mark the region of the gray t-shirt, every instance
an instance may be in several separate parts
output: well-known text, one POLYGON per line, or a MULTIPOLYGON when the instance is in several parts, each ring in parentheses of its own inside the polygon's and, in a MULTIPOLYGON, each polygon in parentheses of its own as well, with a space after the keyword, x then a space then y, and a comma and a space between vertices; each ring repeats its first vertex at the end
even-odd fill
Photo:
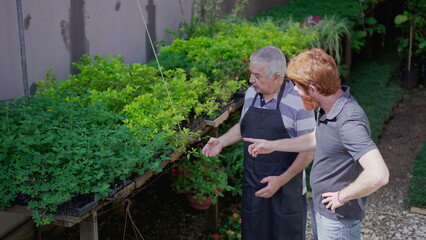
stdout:
POLYGON ((331 111, 327 115, 320 109, 316 131, 316 150, 310 180, 312 189, 313 203, 317 212, 326 217, 332 219, 355 220, 360 220, 364 218, 364 205, 366 198, 355 199, 348 202, 337 210, 335 215, 322 202, 323 198, 321 193, 339 191, 347 186, 357 178, 363 169, 358 161, 363 155, 377 147, 370 137, 370 128, 367 116, 349 91, 349 87, 343 85, 342 90, 345 91, 332 107, 331 111))

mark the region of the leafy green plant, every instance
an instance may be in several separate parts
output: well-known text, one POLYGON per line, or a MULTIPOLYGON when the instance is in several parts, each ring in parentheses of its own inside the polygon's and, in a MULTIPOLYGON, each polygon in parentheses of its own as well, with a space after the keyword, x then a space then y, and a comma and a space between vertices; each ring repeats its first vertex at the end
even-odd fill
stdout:
POLYGON ((386 28, 381 24, 380 24, 374 17, 371 16, 367 17, 363 17, 362 20, 363 20, 362 25, 356 25, 356 23, 351 31, 351 45, 355 52, 360 52, 363 46, 364 47, 366 43, 366 38, 375 34, 377 34, 382 37, 382 42, 383 40, 383 36, 386 32, 386 28))
MULTIPOLYGON (((243 142, 239 142, 223 149, 221 155, 223 156, 221 159, 225 172, 228 176, 228 182, 233 188, 230 193, 234 196, 242 196, 242 190, 243 168, 243 163, 244 155, 243 146, 243 142)), ((218 134, 222 135, 226 132, 238 122, 241 115, 241 108, 230 115, 228 119, 218 127, 218 134)))
POLYGON ((280 30, 279 27, 269 22, 257 25, 249 24, 248 22, 232 23, 225 21, 218 21, 216 27, 216 33, 215 38, 204 36, 193 37, 186 40, 180 39, 176 39, 168 46, 164 46, 161 50, 159 56, 169 56, 175 54, 178 56, 185 56, 192 61, 187 66, 193 66, 193 69, 186 73, 192 77, 205 76, 208 81, 207 83, 208 91, 202 93, 199 99, 199 104, 194 111, 198 115, 204 109, 206 117, 214 117, 222 107, 230 103, 232 94, 238 90, 247 88, 248 72, 248 59, 251 54, 258 49, 267 45, 274 45, 280 48, 288 57, 292 57, 304 49, 306 49, 315 38, 315 36, 297 26, 292 26, 284 30, 280 30), (256 41, 253 41, 253 33, 256 33, 256 41))
POLYGON ((231 190, 232 195, 242 196, 242 189, 243 167, 243 161, 244 157, 243 148, 243 142, 238 142, 240 143, 235 144, 224 149, 222 155, 223 156, 222 161, 225 168, 225 173, 227 174, 229 183, 233 188, 232 192, 231 190))
POLYGON ((198 99, 198 103, 194 110, 194 117, 204 115, 210 118, 214 118, 220 111, 225 106, 230 103, 232 94, 241 89, 245 89, 249 78, 248 69, 248 59, 251 54, 258 49, 267 45, 274 45, 280 48, 289 57, 295 56, 299 52, 309 47, 311 43, 315 40, 315 34, 307 31, 295 25, 290 26, 282 30, 277 26, 270 22, 266 22, 254 25, 246 21, 232 22, 224 20, 218 20, 215 24, 215 36, 213 39, 209 34, 205 34, 201 31, 198 35, 185 40, 180 38, 173 40, 170 45, 164 46, 159 54, 160 64, 163 58, 167 62, 166 69, 173 69, 177 67, 183 66, 187 75, 192 78, 204 76, 207 80, 206 86, 207 91, 201 92, 198 99), (253 33, 256 33, 256 41, 253 41, 253 33), (184 62, 176 61, 173 59, 184 59, 184 62), (188 69, 192 67, 190 71, 188 69))
POLYGON ((426 181, 426 140, 422 147, 416 155, 416 159, 415 163, 413 167, 413 173, 412 171, 413 176, 410 181, 409 189, 410 193, 410 199, 409 201, 412 206, 421 207, 426 207, 426 190, 424 184, 426 181))
POLYGON ((236 19, 237 19, 241 16, 249 2, 248 0, 237 0, 236 2, 235 0, 234 8, 233 6, 232 12, 230 16, 231 18, 236 19))
POLYGON ((153 90, 142 93, 125 106, 121 114, 126 117, 124 123, 134 129, 142 127, 152 129, 153 132, 166 132, 172 135, 178 132, 176 126, 184 120, 190 120, 190 117, 196 117, 203 114, 207 109, 196 113, 196 115, 190 115, 198 105, 204 92, 209 91, 205 87, 207 80, 205 76, 195 76, 189 79, 182 69, 169 70, 164 72, 164 75, 168 80, 167 84, 168 88, 166 89, 163 82, 151 83, 153 90))
POLYGON ((119 123, 123 120, 121 116, 107 111, 107 105, 100 103, 84 106, 81 102, 73 101, 67 101, 61 96, 40 95, 29 99, 28 104, 22 99, 0 103, 1 132, 0 145, 1 179, 0 188, 3 194, 0 203, 0 209, 11 206, 11 201, 19 194, 29 195, 31 199, 28 203, 29 208, 34 212, 33 217, 37 225, 46 224, 53 220, 51 214, 55 212, 60 204, 69 201, 75 194, 83 194, 94 193, 98 199, 106 196, 110 190, 110 184, 115 178, 126 179, 133 173, 142 174, 149 170, 160 171, 159 164, 173 151, 164 140, 163 133, 154 135, 159 141, 147 141, 139 137, 126 126, 119 123))
POLYGON ((335 15, 338 19, 347 19, 352 42, 352 49, 358 53, 366 43, 366 38, 374 34, 383 35, 385 29, 371 14, 371 9, 381 1, 376 0, 371 0, 363 1, 353 0, 331 1, 333 0, 319 1, 299 0, 297 1, 293 1, 283 6, 279 6, 258 15, 252 18, 252 21, 259 21, 259 19, 268 19, 274 22, 285 20, 290 18, 300 22, 304 20, 309 16, 320 16, 323 18, 335 15))
MULTIPOLYGON (((316 38, 310 42, 311 47, 315 47, 324 49, 327 52, 335 59, 338 64, 341 64, 342 52, 342 41, 344 36, 346 35, 350 36, 350 31, 349 29, 351 25, 349 21, 345 18, 341 18, 336 15, 327 16, 322 18, 319 16, 309 16, 302 20, 300 24, 300 27, 308 32, 312 32, 312 34, 316 38)), ((276 22, 281 26, 282 30, 290 27, 290 26, 299 24, 299 23, 295 22, 290 18, 289 20, 281 20, 276 22)))
MULTIPOLYGON (((254 25, 247 22, 234 23, 220 20, 217 24, 217 30, 215 38, 204 36, 194 37, 188 40, 176 39, 168 46, 163 47, 160 54, 174 54, 187 56, 192 61, 192 65, 199 71, 207 76, 212 82, 223 81, 222 85, 230 80, 239 81, 244 84, 248 77, 243 75, 247 72, 247 60, 252 53, 262 47, 269 45, 273 45, 279 47, 288 58, 294 56, 301 51, 309 47, 311 42, 315 40, 315 35, 301 29, 297 26, 292 26, 287 29, 282 30, 277 26, 270 22, 266 22, 254 25), (256 41, 253 41, 253 34, 256 33, 256 41), (240 78, 246 77, 245 80, 240 78)), ((220 94, 222 97, 227 95, 220 94)), ((237 89, 230 89, 234 91, 237 89)))
MULTIPOLYGON (((181 68, 185 70, 186 72, 190 72, 193 66, 193 64, 191 60, 187 55, 168 52, 159 52, 158 57, 158 59, 162 68, 166 70, 177 68, 181 68)), ((145 64, 152 67, 157 67, 157 62, 155 59, 145 64)))
MULTIPOLYGON (((224 0, 195 0, 192 5, 191 12, 191 17, 189 23, 184 20, 182 22, 183 27, 181 27, 176 33, 169 28, 165 29, 176 39, 189 39, 194 37, 205 36, 210 38, 215 36, 215 35, 218 30, 218 23, 225 18, 230 21, 240 21, 239 15, 245 10, 245 8, 248 4, 248 0, 239 0, 235 2, 230 14, 226 17, 221 10, 221 6, 224 0)), ((181 9, 182 18, 184 16, 183 9, 181 9)), ((179 0, 181 7, 182 5, 182 0, 179 0)))
MULTIPOLYGON (((82 101, 86 105, 95 104, 99 102, 107 104, 108 110, 123 116, 122 123, 128 126, 136 133, 138 129, 145 129, 144 133, 150 133, 142 136, 147 140, 153 140, 152 135, 160 132, 167 133, 163 136, 175 147, 181 147, 189 137, 189 129, 179 127, 179 123, 184 120, 189 120, 190 116, 198 102, 201 94, 206 91, 205 86, 207 81, 205 77, 201 76, 189 79, 182 69, 172 69, 164 72, 165 82, 161 77, 158 69, 146 65, 136 64, 128 65, 123 63, 123 59, 119 56, 96 56, 92 57, 84 55, 81 61, 74 64, 79 73, 71 76, 68 81, 52 81, 48 80, 40 82, 41 95, 63 95, 68 101, 82 101)), ((203 114, 202 110, 198 114, 203 114)))
POLYGON ((201 149, 192 148, 187 151, 187 155, 179 162, 179 166, 171 170, 172 176, 172 185, 176 190, 177 192, 186 193, 194 193, 194 198, 199 200, 200 203, 207 198, 211 198, 213 203, 216 203, 218 196, 224 196, 222 192, 232 190, 232 187, 228 185, 227 176, 222 167, 220 158, 218 156, 209 158, 204 156, 201 152, 201 149))
POLYGON ((407 57, 407 69, 411 70, 412 62, 411 64, 413 54, 424 58, 424 54, 426 51, 426 36, 425 32, 426 26, 426 0, 408 0, 405 5, 405 9, 402 14, 397 15, 394 20, 396 26, 402 29, 403 36, 397 39, 398 43, 398 53, 403 54, 407 57))
POLYGON ((312 44, 314 48, 315 47, 322 48, 327 52, 335 59, 337 64, 342 64, 342 47, 343 37, 346 35, 350 36, 349 28, 350 24, 348 20, 344 18, 345 19, 340 19, 335 15, 331 16, 326 16, 321 20, 317 23, 312 25, 312 29, 318 33, 318 41, 312 44))
POLYGON ((395 66, 388 64, 378 64, 377 62, 367 61, 354 65, 352 80, 349 84, 351 88, 351 92, 365 111, 369 119, 372 139, 376 142, 378 141, 381 132, 386 122, 389 118, 391 116, 394 105, 401 99, 403 92, 400 86, 394 82, 389 82, 396 70, 395 66), (381 92, 378 96, 377 92, 381 92))
POLYGON ((343 18, 356 19, 361 15, 362 7, 358 0, 350 0, 332 1, 328 0, 322 1, 316 1, 300 0, 296 1, 292 1, 285 5, 278 6, 268 11, 263 12, 258 15, 253 17, 252 20, 255 20, 265 18, 270 18, 271 20, 284 19, 291 17, 299 22, 303 21, 306 17, 311 16, 324 16, 336 14, 343 18))
MULTIPOLYGON (((182 23, 183 27, 179 30, 177 34, 168 29, 171 34, 176 38, 182 38, 186 36, 187 38, 191 38, 199 35, 200 33, 204 35, 205 34, 211 37, 215 34, 217 21, 220 19, 220 6, 223 0, 196 0, 192 2, 191 15, 191 19, 189 23, 184 20, 182 23)), ((182 5, 182 0, 180 0, 180 4, 182 5)), ((182 15, 183 17, 183 10, 182 15)))
POLYGON ((220 234, 215 235, 215 239, 233 240, 237 240, 241 239, 241 218, 240 214, 236 213, 235 213, 231 216, 229 216, 227 220, 222 227, 219 228, 219 232, 220 234))

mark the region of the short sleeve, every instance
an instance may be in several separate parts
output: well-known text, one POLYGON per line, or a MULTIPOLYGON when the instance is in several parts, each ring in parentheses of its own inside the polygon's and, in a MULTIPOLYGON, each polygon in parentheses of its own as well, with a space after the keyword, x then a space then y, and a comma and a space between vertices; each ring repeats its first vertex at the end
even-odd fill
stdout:
POLYGON ((256 94, 256 93, 253 87, 251 85, 247 90, 245 94, 245 97, 242 110, 240 119, 239 120, 240 125, 241 123, 241 122, 247 111, 251 105, 252 102, 256 94))
POLYGON ((342 143, 354 160, 359 160, 363 155, 372 150, 378 148, 372 139, 371 139, 369 127, 367 118, 362 118, 350 120, 345 121, 342 125, 341 129, 341 133, 342 143))
POLYGON ((315 123, 314 111, 312 110, 306 110, 302 108, 297 112, 297 119, 295 123, 296 136, 300 136, 309 133, 313 132, 315 129, 315 123))

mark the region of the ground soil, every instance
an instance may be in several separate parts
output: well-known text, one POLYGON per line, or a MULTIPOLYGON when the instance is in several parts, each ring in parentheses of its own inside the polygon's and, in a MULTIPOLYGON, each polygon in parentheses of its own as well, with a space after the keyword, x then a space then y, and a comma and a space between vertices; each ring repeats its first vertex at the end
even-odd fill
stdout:
MULTIPOLYGON (((363 223, 363 239, 422 239, 426 234, 426 217, 413 215, 409 215, 408 192, 408 185, 412 166, 415 159, 415 154, 421 146, 426 136, 426 90, 422 87, 406 91, 402 99, 395 107, 393 113, 381 135, 378 146, 388 166, 391 175, 389 184, 370 196, 367 207, 367 216, 363 223), (409 222, 412 217, 420 227, 416 228, 409 222), (401 232, 404 227, 409 234, 401 232), (405 222, 407 227, 402 226, 405 222)), ((165 240, 172 239, 181 240, 210 239, 213 232, 206 230, 206 211, 193 209, 188 203, 184 195, 175 193, 170 187, 169 174, 157 175, 143 190, 131 197, 131 203, 127 216, 118 205, 108 205, 98 212, 99 232, 99 239, 140 239, 153 240, 165 240)), ((227 194, 219 200, 219 218, 222 224, 232 213, 239 212, 241 199, 227 194)), ((54 238, 63 240, 78 239, 78 225, 54 238)), ((311 233, 308 219, 308 239, 312 239, 311 233)))
POLYGON ((383 131, 378 145, 382 155, 385 160, 390 172, 390 180, 388 184, 373 194, 369 196, 366 211, 366 218, 363 222, 363 233, 364 239, 402 239, 406 240, 411 239, 426 239, 426 216, 410 212, 409 195, 409 183, 411 178, 412 166, 414 165, 416 154, 422 146, 426 136, 426 89, 422 87, 406 91, 402 100, 395 108, 391 118, 387 123, 383 131))

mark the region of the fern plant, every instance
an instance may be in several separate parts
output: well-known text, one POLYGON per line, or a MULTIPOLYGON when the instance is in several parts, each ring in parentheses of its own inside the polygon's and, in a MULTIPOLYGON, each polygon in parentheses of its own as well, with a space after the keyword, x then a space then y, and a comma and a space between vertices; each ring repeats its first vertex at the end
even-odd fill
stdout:
POLYGON ((313 42, 312 43, 312 47, 316 47, 321 48, 327 52, 335 59, 337 64, 342 63, 342 42, 345 35, 350 36, 350 30, 349 32, 350 22, 345 18, 340 18, 335 15, 330 16, 326 16, 320 21, 311 28, 317 32, 318 40, 313 42))

